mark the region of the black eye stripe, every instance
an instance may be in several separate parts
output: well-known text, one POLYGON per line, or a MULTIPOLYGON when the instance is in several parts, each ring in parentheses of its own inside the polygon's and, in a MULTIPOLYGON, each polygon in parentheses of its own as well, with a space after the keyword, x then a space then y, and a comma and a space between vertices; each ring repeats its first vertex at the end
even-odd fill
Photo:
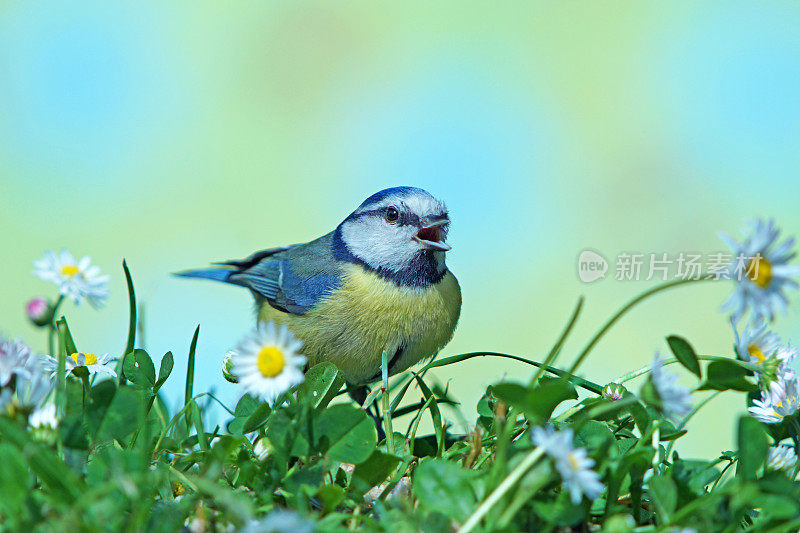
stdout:
MULTIPOLYGON (((369 216, 376 216, 386 220, 387 210, 391 207, 395 207, 398 211, 398 218, 392 222, 399 226, 412 225, 416 226, 420 224, 420 218, 417 214, 403 210, 393 206, 386 206, 386 207, 371 209, 354 214, 347 218, 350 220, 354 220, 369 216)), ((444 214, 431 217, 436 220, 444 218, 448 218, 448 214, 444 212, 444 214)))
POLYGON ((419 221, 419 217, 416 214, 403 212, 401 216, 400 223, 402 225, 418 225, 419 221))

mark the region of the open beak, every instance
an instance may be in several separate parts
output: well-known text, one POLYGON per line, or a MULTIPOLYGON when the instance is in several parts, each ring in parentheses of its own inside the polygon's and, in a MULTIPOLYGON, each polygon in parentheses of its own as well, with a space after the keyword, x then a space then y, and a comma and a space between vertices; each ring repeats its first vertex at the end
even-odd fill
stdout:
POLYGON ((423 245, 428 249, 439 251, 448 251, 452 247, 442 241, 442 227, 450 222, 448 218, 442 217, 434 220, 428 219, 422 219, 422 225, 417 234, 412 238, 423 245))

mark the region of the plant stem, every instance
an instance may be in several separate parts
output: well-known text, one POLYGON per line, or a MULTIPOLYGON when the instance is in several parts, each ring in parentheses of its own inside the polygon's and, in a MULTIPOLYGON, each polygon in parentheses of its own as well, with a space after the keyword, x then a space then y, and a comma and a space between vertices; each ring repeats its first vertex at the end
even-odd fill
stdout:
POLYGON ((54 352, 54 344, 55 328, 53 324, 49 324, 48 327, 48 354, 53 356, 54 352))
POLYGON ((738 461, 738 459, 736 460, 730 460, 728 464, 724 467, 717 479, 716 479, 709 492, 713 492, 729 468, 738 461))
MULTIPOLYGON (((731 362, 756 373, 762 373, 763 371, 759 365, 723 356, 698 355, 696 359, 704 361, 712 361, 731 362)), ((648 373, 651 369, 651 365, 647 365, 636 370, 623 375, 613 380, 612 383, 616 383, 621 384, 634 379, 648 373)), ((663 366, 680 362, 677 358, 670 358, 661 362, 663 366)))
POLYGON ((66 347, 64 335, 59 331, 59 348, 57 357, 58 361, 56 376, 56 406, 59 418, 64 415, 66 408, 66 347))
POLYGON ((543 368, 548 372, 560 377, 567 376, 572 383, 589 391, 599 394, 602 392, 602 386, 580 377, 573 375, 563 370, 519 356, 497 352, 482 351, 456 355, 441 359, 435 359, 422 368, 419 374, 420 376, 429 369, 448 365, 460 362, 477 357, 495 357, 511 359, 520 362, 537 367, 543 368))
POLYGON ((383 420, 384 430, 386 437, 387 450, 391 453, 395 453, 391 411, 390 406, 388 379, 388 355, 386 350, 382 351, 382 363, 381 367, 382 379, 382 385, 383 389, 381 401, 381 415, 383 420))
POLYGON ((491 472, 489 478, 488 486, 493 486, 497 483, 504 471, 507 464, 508 450, 516 424, 517 414, 513 406, 509 406, 499 401, 495 407, 494 418, 494 425, 496 437, 495 442, 494 460, 491 466, 491 472), (505 406, 503 411, 500 407, 501 405, 505 406))
POLYGON ((536 384, 542 376, 546 370, 553 362, 560 351, 566 339, 576 322, 582 308, 584 301, 583 296, 580 296, 569 321, 556 342, 548 354, 541 366, 539 366, 535 375, 531 382, 531 385, 536 384))
POLYGON ((55 342, 54 340, 56 328, 55 321, 55 317, 57 316, 57 312, 64 299, 64 295, 60 294, 53 307, 52 312, 52 316, 49 324, 48 325, 48 355, 54 356, 54 346, 55 342))
POLYGON ((612 403, 603 404, 596 406, 588 407, 580 403, 575 405, 552 420, 558 422, 565 421, 577 413, 583 410, 588 411, 584 418, 584 422, 589 419, 594 418, 610 411, 619 409, 626 406, 635 404, 638 400, 636 396, 629 395, 624 398, 612 403))
POLYGON ((660 443, 660 420, 656 420, 653 425, 654 425, 654 429, 652 435, 651 445, 655 452, 653 456, 652 463, 652 467, 654 474, 659 474, 658 467, 661 463, 659 441, 660 443))
POLYGON ((631 300, 612 316, 594 336, 578 356, 569 371, 573 375, 588 355, 597 343, 618 320, 628 311, 640 302, 653 295, 671 288, 690 283, 701 281, 705 281, 712 278, 701 278, 695 279, 683 279, 671 281, 657 286, 642 293, 631 300))
POLYGON ((434 399, 432 395, 420 408, 414 418, 406 433, 407 443, 409 453, 413 454, 413 445, 416 435, 418 427, 422 417, 422 415, 429 405, 434 399))
POLYGON ((467 533, 472 530, 479 524, 481 520, 492 508, 522 477, 539 459, 543 455, 544 451, 541 447, 537 447, 524 458, 495 489, 489 496, 472 514, 458 531, 460 533, 467 533))

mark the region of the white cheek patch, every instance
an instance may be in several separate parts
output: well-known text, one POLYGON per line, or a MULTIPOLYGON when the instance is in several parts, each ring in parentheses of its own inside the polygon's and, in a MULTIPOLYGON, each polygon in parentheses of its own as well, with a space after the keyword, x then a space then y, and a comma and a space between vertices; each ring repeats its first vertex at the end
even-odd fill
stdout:
POLYGON ((342 225, 342 238, 351 253, 374 269, 384 268, 396 271, 409 266, 420 249, 419 245, 412 239, 414 232, 413 228, 406 230, 386 222, 380 218, 371 216, 350 220, 342 225))

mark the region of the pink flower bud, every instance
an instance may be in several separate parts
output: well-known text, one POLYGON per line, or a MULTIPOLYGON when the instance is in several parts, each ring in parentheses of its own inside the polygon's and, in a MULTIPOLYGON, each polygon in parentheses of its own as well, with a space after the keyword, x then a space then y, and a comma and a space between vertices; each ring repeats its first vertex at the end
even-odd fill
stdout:
POLYGON ((36 297, 29 301, 26 306, 26 313, 29 319, 36 325, 41 327, 50 323, 53 315, 53 310, 47 299, 40 297, 36 297))

